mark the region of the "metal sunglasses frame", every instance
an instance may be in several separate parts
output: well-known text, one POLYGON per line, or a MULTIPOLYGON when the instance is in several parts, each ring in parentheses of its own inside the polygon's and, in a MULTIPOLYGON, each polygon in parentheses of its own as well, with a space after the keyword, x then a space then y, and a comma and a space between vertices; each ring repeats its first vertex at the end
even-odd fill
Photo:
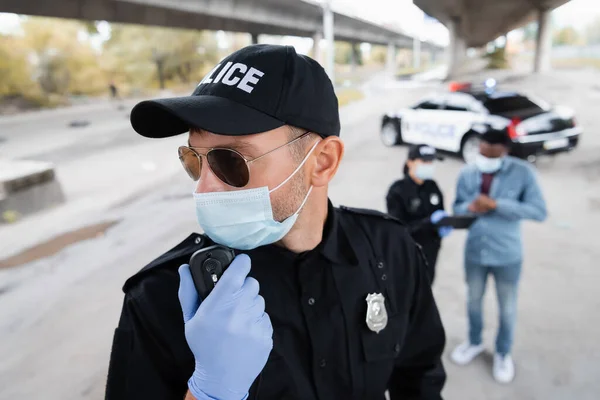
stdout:
MULTIPOLYGON (((202 153, 198 152, 198 149, 207 149, 201 147, 181 146, 177 149, 180 151, 182 149, 189 149, 198 159, 199 164, 202 168, 203 163, 202 162, 201 157, 206 157, 206 163, 212 172, 212 167, 211 167, 207 157, 210 152, 216 150, 224 150, 232 152, 238 155, 245 163, 246 167, 248 171, 248 178, 250 175, 250 164, 268 155, 301 139, 311 133, 310 131, 306 131, 296 138, 277 147, 264 153, 261 155, 252 159, 246 158, 243 154, 238 151, 234 149, 222 147, 218 147, 208 148, 208 152, 207 150, 206 153, 202 153)), ((221 179, 215 174, 218 179, 229 186, 236 187, 229 184, 221 179)), ((182 156, 179 156, 180 162, 184 164, 182 156)), ((245 187, 248 183, 240 187, 245 187)))

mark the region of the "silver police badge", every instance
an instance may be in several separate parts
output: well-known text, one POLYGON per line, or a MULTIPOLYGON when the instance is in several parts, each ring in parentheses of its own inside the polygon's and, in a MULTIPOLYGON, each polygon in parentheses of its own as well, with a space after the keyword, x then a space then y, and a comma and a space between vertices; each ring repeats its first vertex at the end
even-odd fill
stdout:
POLYGON ((438 195, 436 194, 432 194, 430 197, 430 201, 432 205, 438 205, 440 201, 440 199, 438 195))
POLYGON ((378 333, 386 327, 388 322, 388 317, 384 302, 386 301, 383 295, 379 293, 374 293, 370 294, 366 297, 367 305, 367 310, 366 321, 367 325, 371 331, 378 333))

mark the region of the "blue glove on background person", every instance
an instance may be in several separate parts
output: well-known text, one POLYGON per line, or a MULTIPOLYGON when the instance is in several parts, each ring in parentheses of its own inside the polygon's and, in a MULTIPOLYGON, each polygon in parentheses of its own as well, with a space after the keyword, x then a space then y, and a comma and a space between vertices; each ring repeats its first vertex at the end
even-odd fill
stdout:
POLYGON ((438 229, 438 233, 441 238, 443 238, 449 235, 450 235, 453 230, 453 227, 449 226, 443 226, 439 228, 438 229))
MULTIPOLYGON (((430 217, 430 221, 434 224, 436 224, 445 217, 449 215, 448 214, 447 212, 443 210, 436 210, 430 217)), ((454 229, 450 226, 442 226, 438 228, 438 233, 441 238, 443 238, 449 235, 453 230, 454 229)))
POLYGON ((434 212, 433 212, 430 218, 431 223, 436 224, 442 219, 447 216, 448 216, 448 213, 446 211, 442 210, 438 210, 434 212))
POLYGON ((242 400, 247 398, 250 387, 265 365, 273 346, 273 328, 269 317, 265 312, 265 303, 263 297, 259 295, 259 283, 253 278, 247 276, 250 271, 251 261, 247 255, 242 254, 236 257, 207 298, 201 302, 193 282, 189 265, 182 265, 179 270, 180 278, 179 297, 184 319, 186 340, 195 358, 195 370, 188 383, 191 394, 200 400, 242 400))

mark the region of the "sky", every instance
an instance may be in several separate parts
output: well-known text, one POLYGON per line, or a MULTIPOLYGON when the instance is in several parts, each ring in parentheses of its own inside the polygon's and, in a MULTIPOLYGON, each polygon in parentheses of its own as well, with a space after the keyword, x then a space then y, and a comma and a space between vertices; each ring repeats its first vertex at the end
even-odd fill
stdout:
POLYGON ((595 19, 600 17, 600 0, 572 0, 572 1, 554 10, 553 14, 553 18, 555 25, 562 26, 569 25, 574 26, 577 28, 582 28, 584 27, 595 19))
MULTIPOLYGON (((412 0, 368 0, 368 6, 365 5, 365 0, 331 0, 332 7, 335 11, 364 19, 381 24, 391 25, 409 34, 420 34, 422 39, 429 40, 442 44, 448 44, 448 31, 440 24, 424 23, 424 13, 413 4, 412 0)), ((570 25, 581 28, 596 18, 600 17, 600 0, 573 0, 553 11, 553 21, 558 26, 570 25)), ((6 14, 0 13, 0 33, 14 32, 19 27, 19 18, 14 14, 6 14)), ((310 39, 297 40, 302 47, 310 46, 310 39)), ((312 0, 312 2, 319 3, 325 0, 312 0)), ((103 32, 106 36, 109 32, 103 32)), ((294 39, 290 38, 285 41, 294 39)))

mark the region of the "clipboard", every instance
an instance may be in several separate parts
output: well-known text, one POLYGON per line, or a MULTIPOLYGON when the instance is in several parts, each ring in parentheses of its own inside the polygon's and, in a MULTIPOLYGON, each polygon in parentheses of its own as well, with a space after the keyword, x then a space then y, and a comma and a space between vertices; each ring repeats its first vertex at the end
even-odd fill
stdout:
POLYGON ((463 215, 459 216, 448 216, 441 219, 435 226, 450 226, 456 229, 468 229, 475 221, 479 217, 472 215, 463 215))

